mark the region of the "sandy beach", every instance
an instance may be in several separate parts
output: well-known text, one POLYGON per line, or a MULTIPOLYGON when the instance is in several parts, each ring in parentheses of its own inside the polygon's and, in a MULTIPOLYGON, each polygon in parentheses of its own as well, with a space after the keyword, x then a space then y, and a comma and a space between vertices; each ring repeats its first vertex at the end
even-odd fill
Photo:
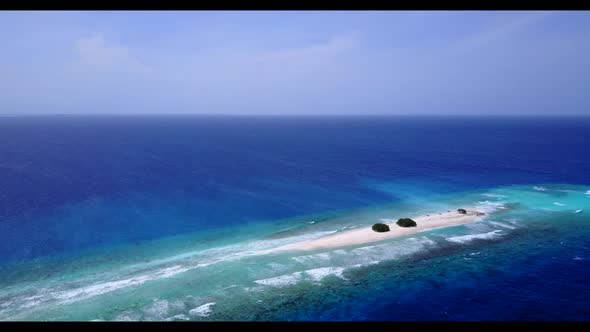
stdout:
POLYGON ((396 224, 397 219, 390 219, 377 221, 389 225, 391 231, 381 233, 373 231, 370 226, 363 228, 352 230, 330 235, 316 239, 294 243, 275 248, 274 251, 313 250, 334 248, 364 244, 408 235, 431 229, 451 226, 469 223, 481 220, 485 216, 477 216, 478 211, 473 208, 466 208, 467 214, 461 214, 455 210, 429 214, 416 217, 410 217, 417 223, 416 227, 403 228, 396 224))

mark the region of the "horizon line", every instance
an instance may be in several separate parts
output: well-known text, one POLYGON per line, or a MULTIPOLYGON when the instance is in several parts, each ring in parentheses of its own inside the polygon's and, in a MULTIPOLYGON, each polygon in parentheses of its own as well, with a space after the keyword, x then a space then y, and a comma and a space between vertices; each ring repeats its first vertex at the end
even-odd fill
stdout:
POLYGON ((75 117, 80 116, 204 116, 209 117, 213 116, 228 117, 590 117, 590 114, 580 113, 546 113, 528 114, 524 113, 508 114, 496 114, 492 113, 470 114, 461 113, 451 114, 438 114, 430 113, 410 114, 406 113, 402 114, 387 114, 379 113, 357 114, 342 113, 340 114, 315 114, 311 113, 295 114, 296 113, 280 114, 252 113, 243 114, 227 113, 86 113, 82 114, 76 113, 27 113, 21 114, 9 113, 7 114, 0 114, 0 117, 40 117, 45 116, 49 117, 54 116, 71 116, 75 117))

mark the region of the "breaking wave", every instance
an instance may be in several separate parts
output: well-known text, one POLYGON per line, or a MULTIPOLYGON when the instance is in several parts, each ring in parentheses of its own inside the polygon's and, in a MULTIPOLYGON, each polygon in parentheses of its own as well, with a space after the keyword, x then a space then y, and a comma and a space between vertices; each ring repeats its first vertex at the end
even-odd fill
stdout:
POLYGON ((476 240, 493 240, 502 237, 502 231, 498 230, 496 230, 489 232, 485 233, 468 235, 458 236, 446 238, 447 241, 457 243, 463 244, 466 243, 476 240))

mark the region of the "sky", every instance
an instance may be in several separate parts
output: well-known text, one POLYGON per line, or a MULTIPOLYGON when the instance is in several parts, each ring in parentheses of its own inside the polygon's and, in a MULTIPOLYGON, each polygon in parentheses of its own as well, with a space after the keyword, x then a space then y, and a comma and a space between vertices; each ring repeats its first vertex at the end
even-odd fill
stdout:
POLYGON ((207 11, 1 11, 0 17, 0 115, 27 114, 393 114, 590 114, 590 12, 577 11, 207 11))

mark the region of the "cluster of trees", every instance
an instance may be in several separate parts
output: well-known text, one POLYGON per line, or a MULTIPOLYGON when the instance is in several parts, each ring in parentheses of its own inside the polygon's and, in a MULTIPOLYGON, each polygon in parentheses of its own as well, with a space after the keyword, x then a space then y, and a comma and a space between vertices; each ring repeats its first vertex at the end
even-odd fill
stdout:
MULTIPOLYGON (((416 227, 417 223, 413 220, 409 218, 400 218, 396 223, 398 226, 403 227, 416 227)), ((386 232, 390 231, 389 225, 381 223, 377 223, 372 226, 373 231, 378 232, 386 232)))

